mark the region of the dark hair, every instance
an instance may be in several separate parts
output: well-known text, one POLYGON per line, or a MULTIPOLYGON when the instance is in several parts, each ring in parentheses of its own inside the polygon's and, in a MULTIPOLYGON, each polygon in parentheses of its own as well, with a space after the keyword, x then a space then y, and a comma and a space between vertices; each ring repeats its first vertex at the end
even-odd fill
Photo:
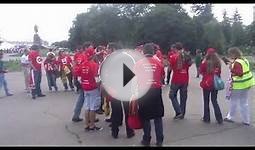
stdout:
POLYGON ((120 44, 118 44, 114 42, 110 42, 109 44, 108 42, 108 48, 114 50, 121 49, 121 48, 120 44))
POLYGON ((175 45, 177 50, 181 50, 183 48, 183 44, 180 42, 176 42, 176 44, 175 45))
POLYGON ((143 53, 145 54, 149 54, 153 55, 155 52, 155 45, 152 43, 146 43, 143 47, 143 53))
POLYGON ((97 47, 97 51, 102 51, 104 48, 104 46, 101 46, 101 45, 97 47))
POLYGON ((205 56, 205 60, 207 61, 207 73, 212 73, 212 71, 216 68, 220 68, 221 70, 221 62, 219 57, 217 53, 215 52, 216 53, 208 54, 205 56))
POLYGON ((37 45, 32 45, 30 49, 35 50, 39 50, 39 46, 37 45))
POLYGON ((84 42, 82 47, 85 48, 83 49, 90 47, 88 46, 92 45, 92 42, 88 41, 84 42))
POLYGON ((170 48, 173 49, 171 48, 176 48, 176 45, 174 44, 172 44, 170 48))
POLYGON ((201 50, 200 49, 196 49, 196 54, 201 53, 201 50))
POLYGON ((231 57, 232 56, 236 59, 237 58, 241 58, 242 57, 242 53, 240 49, 237 47, 232 47, 228 49, 228 53, 231 57))

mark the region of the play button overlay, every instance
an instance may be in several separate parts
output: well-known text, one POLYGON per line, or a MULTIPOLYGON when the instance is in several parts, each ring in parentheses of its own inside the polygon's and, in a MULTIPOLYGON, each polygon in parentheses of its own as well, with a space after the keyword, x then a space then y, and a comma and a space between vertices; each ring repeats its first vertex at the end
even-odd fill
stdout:
POLYGON ((151 83, 145 84, 144 83, 143 88, 138 90, 139 85, 137 79, 143 77, 141 78, 145 81, 151 81, 153 76, 153 74, 152 73, 145 70, 137 70, 135 69, 135 65, 142 60, 145 64, 149 65, 149 62, 145 56, 144 56, 140 53, 133 50, 117 50, 106 57, 100 69, 100 76, 101 82, 103 87, 109 95, 115 99, 123 101, 130 101, 132 96, 133 96, 137 99, 138 99, 145 95, 148 91, 151 86, 151 83))
POLYGON ((124 75, 123 84, 123 88, 135 75, 124 63, 123 65, 123 77, 124 75))

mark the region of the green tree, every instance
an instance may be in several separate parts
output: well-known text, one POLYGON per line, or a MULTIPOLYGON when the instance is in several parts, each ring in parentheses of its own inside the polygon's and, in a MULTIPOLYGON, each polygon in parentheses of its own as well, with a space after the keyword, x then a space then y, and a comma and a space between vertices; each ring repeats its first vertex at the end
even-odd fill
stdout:
POLYGON ((207 45, 207 47, 211 47, 216 48, 218 53, 222 54, 225 47, 224 48, 224 44, 225 40, 224 35, 221 29, 221 27, 217 20, 215 19, 212 20, 204 25, 204 32, 205 30, 203 37, 202 37, 205 41, 205 45, 207 45))
POLYGON ((231 22, 232 24, 231 17, 230 19, 227 15, 227 13, 226 9, 224 9, 223 14, 223 19, 221 23, 221 26, 223 34, 224 34, 226 47, 230 47, 229 46, 231 43, 231 39, 232 35, 230 34, 232 34, 231 29, 231 22))
POLYGON ((204 25, 211 21, 214 17, 212 11, 212 5, 210 4, 195 4, 191 6, 192 11, 194 14, 193 20, 195 28, 195 32, 194 41, 193 43, 195 44, 196 48, 199 48, 203 50, 207 48, 208 46, 206 40, 201 37, 203 37, 205 33, 204 29, 204 25))
POLYGON ((51 43, 53 44, 50 45, 63 48, 70 48, 70 44, 67 40, 63 40, 63 41, 51 43))
POLYGON ((232 46, 241 46, 245 44, 245 39, 246 37, 244 29, 242 22, 242 20, 241 16, 238 11, 237 9, 236 9, 232 18, 233 22, 232 27, 232 38, 231 42, 232 46))

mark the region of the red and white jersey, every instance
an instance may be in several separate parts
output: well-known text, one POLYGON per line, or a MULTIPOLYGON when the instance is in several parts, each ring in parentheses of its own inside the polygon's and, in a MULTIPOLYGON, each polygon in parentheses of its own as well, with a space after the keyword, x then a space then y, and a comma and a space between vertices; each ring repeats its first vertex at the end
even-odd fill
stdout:
POLYGON ((57 70, 58 68, 58 62, 56 60, 52 60, 46 59, 44 62, 44 67, 46 72, 53 72, 57 70))
POLYGON ((72 60, 70 56, 68 55, 63 55, 58 57, 58 62, 60 66, 60 69, 63 70, 65 66, 70 67, 68 68, 72 68, 72 60))
POLYGON ((35 68, 37 70, 41 71, 41 67, 43 59, 42 58, 39 53, 39 51, 35 50, 31 50, 29 53, 28 58, 29 62, 30 60, 32 64, 35 68))

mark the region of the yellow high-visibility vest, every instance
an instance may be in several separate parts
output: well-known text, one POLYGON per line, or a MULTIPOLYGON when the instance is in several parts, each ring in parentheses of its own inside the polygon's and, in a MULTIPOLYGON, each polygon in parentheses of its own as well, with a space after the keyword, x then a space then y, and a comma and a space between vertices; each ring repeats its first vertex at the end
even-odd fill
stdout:
MULTIPOLYGON (((241 77, 237 76, 232 76, 233 82, 233 87, 231 88, 236 89, 246 89, 251 87, 255 85, 255 80, 252 73, 250 69, 250 65, 247 59, 245 58, 241 58, 243 59, 236 59, 235 62, 237 62, 241 64, 243 72, 243 75, 241 77)), ((232 69, 234 66, 234 62, 232 65, 232 69)))

